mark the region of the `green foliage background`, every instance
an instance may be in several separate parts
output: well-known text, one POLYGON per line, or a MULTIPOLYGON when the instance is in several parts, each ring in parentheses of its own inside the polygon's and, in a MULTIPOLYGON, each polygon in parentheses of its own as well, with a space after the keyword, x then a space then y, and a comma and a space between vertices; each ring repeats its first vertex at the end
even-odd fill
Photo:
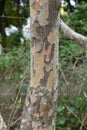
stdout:
MULTIPOLYGON (((63 34, 60 34, 59 56, 59 74, 60 72, 59 81, 59 95, 57 108, 56 123, 56 129, 59 130, 79 130, 82 126, 82 130, 86 130, 87 126, 87 94, 86 96, 87 90, 87 60, 85 57, 85 54, 82 48, 80 47, 74 42, 64 37, 63 34), (76 86, 79 87, 79 90, 75 96, 73 92, 69 92, 72 87, 74 89, 76 86), (66 85, 66 92, 61 92, 60 90, 64 88, 66 85), (73 93, 72 95, 70 94, 73 93)), ((0 106, 1 110, 4 114, 5 119, 9 124, 11 129, 17 130, 18 126, 19 126, 19 122, 14 123, 17 119, 20 116, 19 111, 21 112, 24 104, 24 101, 27 89, 29 77, 30 57, 30 42, 25 39, 26 40, 24 45, 22 47, 20 40, 18 40, 19 37, 19 33, 15 33, 10 35, 10 36, 6 38, 7 45, 6 52, 3 52, 0 56, 0 82, 8 82, 12 81, 11 91, 15 91, 15 96, 10 97, 9 100, 3 99, 0 96, 0 106), (11 112, 10 117, 9 116, 9 112, 11 112), (9 106, 10 103, 10 108, 9 106)), ((81 4, 76 7, 75 11, 65 16, 61 16, 64 21, 72 28, 76 31, 85 35, 87 34, 87 10, 87 4, 86 2, 82 2, 81 4)), ((17 11, 16 13, 17 7, 15 3, 13 6, 10 0, 8 0, 6 6, 5 11, 6 15, 9 15, 9 11, 11 16, 17 16, 17 11), (8 8, 8 3, 10 6, 10 8, 8 8)), ((19 12, 21 17, 27 17, 28 15, 28 7, 24 8, 27 9, 25 10, 21 7, 19 12), (26 11, 27 10, 27 13, 25 13, 26 11)), ((9 20, 10 19, 6 19, 6 26, 10 26, 10 24, 14 24, 12 25, 18 26, 18 21, 13 19, 9 20)), ((20 25, 24 24, 22 20, 20 25)), ((23 37, 21 34, 20 36, 23 37)))
MULTIPOLYGON (((57 117, 56 126, 57 130, 81 130, 79 129, 86 130, 87 128, 87 104, 86 106, 87 100, 87 95, 84 94, 87 93, 87 60, 85 56, 84 50, 78 45, 74 42, 64 37, 63 34, 60 34, 59 59, 59 66, 60 76, 59 87, 63 89, 66 85, 67 91, 67 93, 65 92, 61 92, 60 90, 57 109, 57 117), (70 87, 71 88, 75 89, 76 85, 79 89, 75 95, 73 91, 70 91, 70 87), (60 96, 64 94, 65 97, 60 96), (84 124, 83 122, 84 119, 84 124), (73 95, 75 96, 72 96, 73 95)), ((73 29, 77 32, 87 36, 87 10, 87 4, 86 2, 82 2, 76 7, 75 11, 66 16, 62 16, 62 19, 73 29)))

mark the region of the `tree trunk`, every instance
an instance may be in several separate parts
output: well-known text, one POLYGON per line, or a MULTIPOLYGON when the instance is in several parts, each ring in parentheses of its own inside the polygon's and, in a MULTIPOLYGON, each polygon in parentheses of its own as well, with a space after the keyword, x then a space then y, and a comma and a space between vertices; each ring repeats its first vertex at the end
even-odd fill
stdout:
POLYGON ((30 0, 30 5, 31 27, 30 25, 31 33, 31 69, 30 67, 31 72, 31 76, 30 85, 28 89, 25 105, 22 117, 21 125, 20 130, 55 130, 55 121, 56 109, 56 105, 58 93, 58 52, 59 34, 58 36, 59 30, 58 24, 59 15, 60 1, 56 0, 30 0))

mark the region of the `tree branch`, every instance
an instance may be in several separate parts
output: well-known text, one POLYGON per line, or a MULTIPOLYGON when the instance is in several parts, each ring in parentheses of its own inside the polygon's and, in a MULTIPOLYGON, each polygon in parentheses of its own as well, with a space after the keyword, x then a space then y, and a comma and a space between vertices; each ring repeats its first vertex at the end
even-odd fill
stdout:
POLYGON ((69 27, 60 19, 60 30, 64 35, 66 37, 74 41, 78 44, 85 50, 86 56, 87 58, 87 37, 84 36, 76 32, 69 27))
POLYGON ((0 112, 0 130, 7 130, 7 128, 2 116, 0 112))

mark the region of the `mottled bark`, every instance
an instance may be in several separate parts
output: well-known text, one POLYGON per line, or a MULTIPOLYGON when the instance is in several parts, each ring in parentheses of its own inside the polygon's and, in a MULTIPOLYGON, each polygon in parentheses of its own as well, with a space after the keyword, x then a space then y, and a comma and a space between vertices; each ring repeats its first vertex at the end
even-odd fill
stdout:
MULTIPOLYGON (((60 0, 30 0, 30 4, 31 26, 30 25, 31 33, 31 66, 30 71, 31 69, 30 77, 31 75, 30 85, 28 88, 28 90, 26 98, 24 110, 23 112, 20 130, 55 130, 55 122, 56 108, 56 104, 58 93, 58 55, 59 31, 59 26, 64 35, 66 36, 73 40, 75 40, 79 45, 87 47, 86 45, 86 41, 85 37, 81 35, 76 33, 73 31, 63 23, 60 19, 59 12, 60 4, 60 0)), ((6 126, 1 115, 0 116, 0 130, 6 130, 6 126)))
POLYGON ((29 86, 27 95, 24 109, 22 119, 21 126, 20 130, 55 130, 55 120, 56 108, 56 104, 58 92, 58 51, 59 35, 58 37, 59 27, 57 26, 57 22, 59 18, 59 9, 60 5, 58 0, 30 0, 30 4, 31 26, 30 25, 31 32, 31 75, 30 86, 29 86))

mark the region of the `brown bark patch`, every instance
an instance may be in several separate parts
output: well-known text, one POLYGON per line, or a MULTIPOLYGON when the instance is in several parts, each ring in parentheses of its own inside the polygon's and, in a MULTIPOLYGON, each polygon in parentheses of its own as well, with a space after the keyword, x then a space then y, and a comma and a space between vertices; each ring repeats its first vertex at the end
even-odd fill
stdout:
POLYGON ((48 42, 52 44, 53 44, 55 40, 55 36, 53 32, 50 32, 49 36, 48 34, 48 42))
POLYGON ((55 28, 55 26, 49 34, 47 38, 48 42, 51 44, 56 43, 58 40, 58 28, 55 28))
POLYGON ((40 112, 41 116, 45 115, 47 107, 47 105, 46 104, 42 104, 41 102, 40 107, 40 112))
POLYGON ((35 6, 36 11, 39 11, 40 10, 40 6, 39 2, 35 2, 34 8, 35 6))

